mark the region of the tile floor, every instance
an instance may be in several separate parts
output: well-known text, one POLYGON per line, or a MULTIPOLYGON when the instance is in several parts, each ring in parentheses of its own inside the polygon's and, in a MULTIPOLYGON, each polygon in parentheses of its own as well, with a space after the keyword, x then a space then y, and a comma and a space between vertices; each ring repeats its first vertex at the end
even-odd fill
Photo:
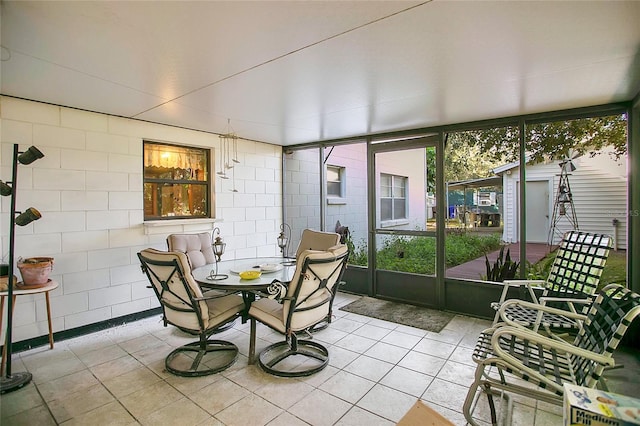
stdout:
MULTIPOLYGON (((330 327, 315 334, 314 338, 326 345, 330 352, 330 365, 321 372, 306 378, 279 378, 266 374, 257 366, 248 366, 249 324, 238 321, 233 328, 216 336, 234 342, 242 352, 234 366, 220 373, 200 378, 184 378, 173 376, 164 370, 164 358, 171 349, 194 339, 171 326, 163 327, 160 315, 100 332, 56 343, 52 351, 45 347, 14 354, 13 372, 28 370, 33 374, 33 381, 22 389, 3 395, 0 401, 1 425, 113 425, 117 424, 170 425, 359 425, 394 425, 419 398, 457 425, 467 424, 461 412, 468 385, 473 381, 474 365, 470 355, 477 336, 490 322, 457 315, 439 334, 341 311, 337 308, 354 300, 359 296, 338 293, 335 303, 335 318, 330 327)), ((562 424, 560 408, 521 398, 514 405, 513 424, 539 425, 562 424)), ((282 336, 258 323, 257 351, 273 342, 282 340, 282 336)))

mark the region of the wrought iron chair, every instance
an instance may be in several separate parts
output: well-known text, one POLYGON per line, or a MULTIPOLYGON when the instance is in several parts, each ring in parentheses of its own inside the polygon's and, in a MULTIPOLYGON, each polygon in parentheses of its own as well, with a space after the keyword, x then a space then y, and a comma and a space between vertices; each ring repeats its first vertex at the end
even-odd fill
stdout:
MULTIPOLYGON (((340 244, 340 236, 338 233, 317 231, 308 228, 303 230, 296 254, 296 259, 298 259, 305 250, 312 250, 323 251, 340 244)), ((333 300, 332 298, 327 317, 307 329, 311 333, 325 329, 331 323, 333 316, 333 300)), ((337 288, 333 293, 333 297, 334 299, 337 292, 337 288)), ((338 283, 339 285, 343 283, 338 283)))
POLYGON ((526 308, 522 305, 511 305, 500 315, 499 310, 512 292, 508 291, 516 287, 525 288, 532 302, 536 304, 547 305, 574 313, 579 311, 585 313, 593 299, 612 245, 611 238, 605 235, 573 231, 568 231, 563 237, 550 270, 547 280, 511 280, 505 281, 500 301, 492 303, 492 307, 497 311, 494 320, 494 326, 503 318, 537 331, 541 325, 551 335, 553 329, 576 329, 580 326, 575 320, 561 313, 553 313, 526 308), (541 293, 540 297, 535 293, 541 293))
POLYGON ((307 250, 302 252, 298 260, 293 278, 287 283, 274 282, 272 286, 280 288, 275 293, 282 291, 285 297, 263 298, 251 304, 249 312, 253 328, 256 320, 285 335, 285 341, 273 344, 264 349, 258 356, 259 363, 264 370, 275 375, 287 377, 294 377, 311 375, 325 368, 329 359, 328 350, 321 344, 308 340, 298 339, 296 333, 307 329, 327 317, 336 287, 344 271, 348 257, 348 248, 341 244, 324 251, 307 250))
MULTIPOLYGON (((197 268, 209 264, 215 264, 216 258, 212 245, 212 234, 207 232, 192 234, 168 234, 167 241, 168 250, 181 252, 186 254, 191 269, 197 268)), ((235 325, 235 321, 232 321, 217 329, 215 333, 226 331, 235 325)), ((216 290, 209 290, 203 295, 207 296, 218 295, 225 295, 226 293, 216 290)))
POLYGON ((468 392, 463 408, 463 413, 470 424, 477 425, 472 415, 473 402, 483 393, 488 396, 492 423, 496 423, 496 412, 493 400, 493 395, 502 395, 508 398, 513 393, 562 406, 563 385, 568 383, 590 388, 595 387, 606 369, 615 366, 613 354, 631 323, 640 313, 640 295, 616 284, 611 284, 601 291, 591 305, 587 314, 569 313, 565 311, 524 301, 517 302, 525 307, 539 309, 549 313, 566 315, 580 321, 581 327, 572 343, 545 336, 523 327, 500 324, 483 331, 480 335, 472 356, 477 365, 475 379, 468 392), (521 380, 533 383, 534 387, 526 387, 521 380))
POLYGON ((154 249, 144 249, 138 255, 142 269, 147 276, 162 307, 164 325, 170 324, 187 333, 199 336, 199 340, 182 346, 172 351, 164 360, 167 371, 180 376, 201 376, 215 373, 224 370, 234 363, 238 354, 238 349, 233 343, 221 340, 214 340, 209 338, 218 328, 235 319, 246 308, 243 299, 237 295, 204 295, 197 283, 192 277, 186 255, 180 252, 165 252, 154 249))
POLYGON ((318 231, 306 228, 302 232, 301 239, 296 252, 296 260, 304 250, 326 250, 340 243, 340 237, 339 233, 318 231))

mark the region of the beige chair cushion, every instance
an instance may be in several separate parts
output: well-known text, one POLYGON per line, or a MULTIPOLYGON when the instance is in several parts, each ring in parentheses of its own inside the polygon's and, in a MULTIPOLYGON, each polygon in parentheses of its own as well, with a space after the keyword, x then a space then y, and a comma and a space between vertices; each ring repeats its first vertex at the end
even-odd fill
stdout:
POLYGON ((283 305, 275 300, 267 298, 261 298, 251 304, 249 315, 261 322, 284 334, 286 332, 283 314, 283 305))
POLYGON ((208 307, 209 317, 207 328, 214 328, 221 324, 223 324, 240 312, 244 310, 245 306, 243 298, 238 295, 234 294, 221 297, 217 297, 213 299, 207 299, 206 303, 208 307))
POLYGON ((308 250, 324 251, 339 244, 340 240, 340 235, 332 232, 323 232, 310 229, 304 229, 302 233, 301 239, 296 252, 296 259, 298 259, 303 251, 308 250))
POLYGON ((215 263, 215 257, 212 246, 211 235, 210 233, 205 232, 196 234, 172 234, 167 237, 167 242, 169 251, 178 251, 187 255, 191 268, 196 268, 207 264, 211 264, 215 263))
MULTIPOLYGON (((315 259, 332 259, 345 253, 348 249, 344 244, 338 244, 325 251, 306 250, 302 252, 296 266, 296 270, 287 290, 287 297, 293 296, 298 285, 302 285, 299 295, 299 299, 303 299, 317 289, 319 284, 318 279, 312 274, 307 271, 301 284, 300 279, 306 258, 315 259)), ((297 311, 293 313, 290 327, 292 331, 298 331, 306 329, 324 319, 329 314, 331 292, 339 277, 336 273, 327 284, 327 288, 317 292, 309 299, 297 307, 301 308, 311 306, 326 299, 328 302, 316 308, 304 311, 297 311)), ((249 315, 283 333, 286 332, 286 321, 291 302, 286 300, 282 304, 272 299, 264 298, 252 303, 249 315)), ((325 278, 336 268, 340 260, 323 264, 312 264, 312 268, 320 277, 325 278)))

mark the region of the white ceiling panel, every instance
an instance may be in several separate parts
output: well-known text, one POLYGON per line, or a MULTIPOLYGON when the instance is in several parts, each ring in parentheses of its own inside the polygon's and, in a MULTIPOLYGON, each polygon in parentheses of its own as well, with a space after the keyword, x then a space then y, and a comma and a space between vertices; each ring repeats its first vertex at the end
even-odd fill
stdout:
POLYGON ((473 2, 436 0, 429 2, 378 1, 345 1, 59 2, 3 1, 2 6, 2 94, 217 133, 225 132, 228 118, 240 137, 284 145, 552 110, 629 100, 640 91, 640 1, 473 2))
POLYGON ((11 66, 2 65, 2 94, 105 113, 122 116, 130 117, 142 110, 152 108, 166 100, 150 94, 106 80, 15 52, 11 52, 11 66))

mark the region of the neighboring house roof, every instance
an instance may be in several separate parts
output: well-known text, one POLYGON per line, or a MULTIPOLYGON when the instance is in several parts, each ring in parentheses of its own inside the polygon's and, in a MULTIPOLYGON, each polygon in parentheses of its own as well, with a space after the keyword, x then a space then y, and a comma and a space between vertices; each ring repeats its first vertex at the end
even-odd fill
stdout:
POLYGON ((515 161, 517 162, 508 163, 497 167, 492 170, 495 174, 501 174, 509 170, 519 167, 520 164, 519 161, 515 161))
POLYGON ((447 185, 449 189, 458 188, 456 187, 465 188, 476 188, 496 186, 502 186, 502 177, 498 176, 493 176, 485 178, 481 178, 459 181, 448 182, 447 185))
MULTIPOLYGON (((513 161, 515 162, 507 163, 505 164, 497 167, 492 170, 494 173, 498 175, 503 173, 509 170, 519 167, 520 163, 519 161, 513 161)), ((525 155, 525 163, 528 163, 530 159, 530 155, 525 155)))
MULTIPOLYGON (((497 167, 492 170, 495 174, 499 175, 505 172, 519 167, 520 164, 518 160, 514 162, 508 163, 497 167)), ((528 154, 525 158, 525 163, 530 166, 536 165, 542 163, 529 164, 530 157, 528 154)), ((562 163, 562 160, 555 160, 559 165, 562 163)), ((572 160, 572 161, 578 158, 582 157, 582 155, 575 157, 572 160)))

